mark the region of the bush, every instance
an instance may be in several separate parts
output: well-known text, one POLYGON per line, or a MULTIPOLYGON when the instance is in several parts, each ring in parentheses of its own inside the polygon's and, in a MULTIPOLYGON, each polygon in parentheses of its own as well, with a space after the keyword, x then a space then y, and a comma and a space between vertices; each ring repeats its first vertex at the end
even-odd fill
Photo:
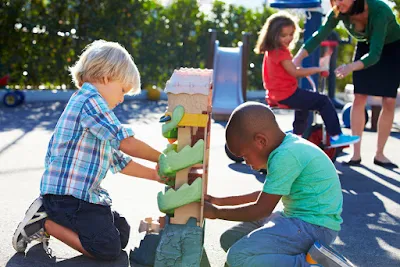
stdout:
MULTIPOLYGON (((154 85, 162 89, 175 68, 182 66, 204 68, 206 64, 209 42, 208 28, 216 29, 221 46, 236 46, 242 39, 242 32, 251 33, 250 40, 248 83, 248 89, 262 89, 261 75, 262 55, 256 55, 253 51, 257 38, 257 34, 268 16, 275 10, 265 7, 255 11, 240 6, 226 5, 220 1, 215 1, 209 16, 200 11, 196 0, 174 0, 171 5, 165 7, 155 0, 96 0, 84 1, 70 0, 60 1, 38 0, 14 0, 12 1, 2 1, 0 5, 0 76, 9 73, 11 77, 10 85, 29 86, 37 88, 41 85, 50 88, 63 85, 69 88, 73 87, 67 68, 74 63, 85 46, 94 40, 101 39, 120 42, 133 56, 142 76, 143 89, 154 85)), ((351 60, 353 46, 340 46, 338 65, 351 60)), ((343 84, 349 82, 348 78, 338 82, 338 88, 344 88, 343 84)))

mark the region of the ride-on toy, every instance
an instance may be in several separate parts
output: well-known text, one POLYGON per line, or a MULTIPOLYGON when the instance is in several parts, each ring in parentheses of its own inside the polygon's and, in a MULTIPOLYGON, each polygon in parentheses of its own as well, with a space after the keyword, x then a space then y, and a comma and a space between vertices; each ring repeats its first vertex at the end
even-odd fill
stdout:
MULTIPOLYGON (((4 94, 3 99, 3 104, 8 107, 14 107, 24 102, 25 96, 23 92, 18 90, 9 90, 4 94)), ((0 88, 3 87, 4 87, 8 84, 9 76, 8 74, 0 78, 0 88)))

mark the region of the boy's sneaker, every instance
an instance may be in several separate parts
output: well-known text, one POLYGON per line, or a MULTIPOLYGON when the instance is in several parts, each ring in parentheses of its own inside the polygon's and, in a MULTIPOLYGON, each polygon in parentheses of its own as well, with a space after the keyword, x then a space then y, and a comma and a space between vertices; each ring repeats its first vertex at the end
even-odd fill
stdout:
POLYGON ((313 245, 308 252, 306 256, 306 261, 312 266, 335 267, 350 267, 355 266, 343 256, 328 246, 323 245, 317 241, 313 245))
POLYGON ((359 136, 355 136, 349 135, 341 134, 335 137, 330 137, 330 146, 328 147, 332 148, 341 147, 356 143, 360 141, 360 137, 359 136))
POLYGON ((47 214, 44 209, 42 203, 42 199, 43 198, 39 197, 32 203, 26 212, 24 219, 20 223, 17 228, 13 236, 12 242, 14 249, 18 252, 25 252, 28 243, 35 240, 36 241, 42 242, 44 247, 47 252, 47 244, 50 236, 45 232, 44 227, 44 223, 47 217, 47 214))

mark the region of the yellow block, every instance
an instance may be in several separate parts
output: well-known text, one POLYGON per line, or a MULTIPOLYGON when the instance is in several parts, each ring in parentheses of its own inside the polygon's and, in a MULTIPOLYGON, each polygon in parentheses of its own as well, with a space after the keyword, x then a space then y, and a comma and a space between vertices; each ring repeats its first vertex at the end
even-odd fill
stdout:
MULTIPOLYGON (((206 127, 208 120, 209 116, 206 114, 189 114, 185 113, 183 117, 179 123, 178 122, 178 126, 182 126, 201 127, 206 127)), ((168 112, 164 115, 169 116, 167 115, 172 116, 172 113, 168 112)))

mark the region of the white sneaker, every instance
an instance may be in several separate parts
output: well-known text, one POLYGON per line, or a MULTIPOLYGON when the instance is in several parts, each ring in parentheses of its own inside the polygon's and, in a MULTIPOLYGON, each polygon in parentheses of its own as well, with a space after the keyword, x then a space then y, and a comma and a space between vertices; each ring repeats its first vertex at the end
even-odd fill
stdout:
POLYGON ((16 251, 21 253, 25 252, 28 243, 35 240, 36 241, 42 242, 45 249, 47 248, 47 244, 50 236, 45 232, 44 227, 44 223, 47 217, 47 214, 44 210, 42 203, 42 199, 43 198, 39 197, 32 203, 26 212, 24 219, 20 223, 17 228, 13 236, 12 242, 13 246, 16 251))

